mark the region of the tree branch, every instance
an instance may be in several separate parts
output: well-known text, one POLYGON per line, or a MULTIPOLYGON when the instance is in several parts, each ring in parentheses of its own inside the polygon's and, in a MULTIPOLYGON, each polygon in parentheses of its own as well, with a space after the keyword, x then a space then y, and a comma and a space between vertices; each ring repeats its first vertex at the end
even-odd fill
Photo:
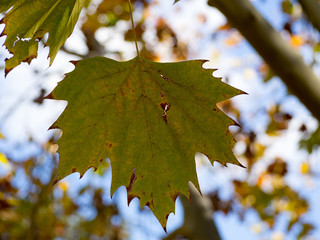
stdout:
POLYGON ((188 238, 190 240, 221 240, 221 238, 212 217, 213 213, 213 208, 210 200, 206 197, 201 195, 193 184, 189 181, 189 188, 191 195, 191 203, 186 197, 182 196, 180 198, 183 204, 184 208, 184 222, 183 226, 167 236, 164 240, 172 240, 179 236, 183 236, 188 238))
POLYGON ((314 73, 310 67, 305 64, 302 58, 280 35, 263 17, 253 6, 248 0, 209 0, 208 5, 215 7, 223 13, 231 24, 240 32, 255 49, 276 74, 282 79, 292 93, 296 95, 299 99, 320 122, 320 80, 314 73))
POLYGON ((308 19, 316 29, 320 32, 320 3, 316 0, 298 0, 298 1, 302 7, 303 10, 308 19))
POLYGON ((63 45, 60 50, 61 50, 68 54, 72 55, 77 56, 83 59, 84 58, 86 58, 86 55, 81 54, 74 51, 68 49, 63 45))

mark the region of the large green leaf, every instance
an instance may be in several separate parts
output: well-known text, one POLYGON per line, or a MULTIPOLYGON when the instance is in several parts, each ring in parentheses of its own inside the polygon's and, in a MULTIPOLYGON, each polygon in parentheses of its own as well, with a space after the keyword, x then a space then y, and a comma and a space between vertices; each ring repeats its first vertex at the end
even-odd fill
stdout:
POLYGON ((212 77, 213 70, 206 70, 201 67, 204 62, 199 60, 174 63, 157 63, 138 57, 126 62, 119 62, 101 57, 78 61, 75 70, 67 75, 52 93, 53 98, 68 100, 68 105, 65 111, 52 127, 60 127, 63 131, 63 135, 58 141, 60 158, 58 180, 77 170, 82 176, 89 167, 97 168, 101 160, 107 158, 111 159, 112 173, 112 185, 111 190, 113 194, 117 188, 123 185, 127 187, 129 201, 135 197, 139 197, 141 206, 148 205, 164 227, 169 213, 174 211, 174 203, 177 196, 182 193, 189 198, 188 181, 192 181, 199 190, 195 166, 195 154, 198 152, 206 154, 212 162, 217 161, 223 164, 230 163, 239 164, 232 152, 234 141, 227 127, 235 123, 217 108, 215 104, 242 92, 223 83, 219 79, 212 77))
POLYGON ((49 36, 46 45, 50 47, 49 55, 50 59, 50 63, 52 63, 58 51, 72 32, 77 21, 81 10, 90 0, 4 0, 0 2, 0 12, 8 11, 11 8, 9 12, 7 12, 1 22, 6 24, 5 28, 1 35, 2 36, 7 35, 4 45, 14 56, 6 60, 6 74, 22 62, 29 62, 37 56, 37 52, 39 40, 43 37, 45 33, 49 33, 49 36))

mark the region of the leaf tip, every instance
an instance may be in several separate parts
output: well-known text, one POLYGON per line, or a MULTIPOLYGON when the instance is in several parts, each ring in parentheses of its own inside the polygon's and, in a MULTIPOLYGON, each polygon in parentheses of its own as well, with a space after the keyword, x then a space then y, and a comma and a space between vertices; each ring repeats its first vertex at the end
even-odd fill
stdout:
POLYGON ((49 130, 59 129, 59 127, 55 121, 48 129, 49 130))
MULTIPOLYGON (((231 126, 235 126, 241 128, 243 127, 238 123, 238 122, 233 119, 229 117, 232 122, 229 126, 230 127, 231 126)), ((230 132, 229 129, 228 132, 230 132)))
POLYGON ((181 193, 179 192, 175 192, 171 194, 170 195, 170 196, 173 202, 175 202, 178 197, 181 193))
MULTIPOLYGON (((165 233, 168 234, 167 232, 166 225, 163 225, 161 224, 165 233)), ((166 221, 167 220, 169 213, 166 217, 166 221)))
POLYGON ((241 94, 245 95, 249 95, 250 94, 242 90, 238 89, 239 93, 239 95, 243 95, 241 94))
POLYGON ((75 60, 73 60, 69 62, 72 63, 75 67, 77 65, 79 61, 75 60))
POLYGON ((202 63, 203 64, 209 61, 208 59, 199 59, 200 63, 201 61, 202 63))
MULTIPOLYGON (((97 167, 92 165, 90 165, 87 169, 86 171, 90 169, 91 168, 93 168, 93 172, 96 172, 97 171, 97 167)), ((99 162, 101 162, 100 159, 99 162)))
POLYGON ((62 178, 59 176, 57 176, 53 182, 52 185, 53 186, 59 182, 62 178))
POLYGON ((175 0, 173 4, 174 5, 181 0, 175 0))
POLYGON ((127 193, 127 198, 128 206, 129 206, 131 202, 134 198, 138 198, 140 201, 140 197, 136 195, 129 193, 127 193))
POLYGON ((52 184, 52 186, 56 185, 59 180, 57 179, 55 179, 52 184))
POLYGON ((50 93, 41 99, 45 100, 46 98, 46 100, 51 99, 55 99, 53 96, 52 92, 50 92, 50 93))
POLYGON ((9 72, 12 72, 10 71, 14 68, 5 68, 5 78, 7 76, 9 72))
POLYGON ((238 161, 237 160, 237 164, 238 166, 246 169, 247 167, 242 164, 238 161))

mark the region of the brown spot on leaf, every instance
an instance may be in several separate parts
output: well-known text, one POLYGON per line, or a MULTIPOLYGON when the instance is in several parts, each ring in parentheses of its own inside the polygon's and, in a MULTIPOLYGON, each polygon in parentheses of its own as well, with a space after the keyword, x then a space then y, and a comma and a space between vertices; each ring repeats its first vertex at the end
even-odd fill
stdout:
POLYGON ((154 207, 153 197, 151 200, 146 203, 146 207, 147 206, 151 209, 155 208, 154 207))
POLYGON ((218 110, 216 108, 212 108, 214 109, 212 110, 216 112, 218 110))
POLYGON ((167 124, 168 123, 167 119, 167 115, 166 114, 162 114, 162 116, 164 120, 166 123, 167 124))
POLYGON ((131 87, 129 87, 131 93, 134 93, 136 91, 131 87))
POLYGON ((137 179, 135 171, 137 169, 133 168, 133 170, 132 174, 130 178, 129 186, 126 187, 128 195, 129 198, 129 193, 132 189, 133 184, 136 180, 137 179))
POLYGON ((163 109, 163 113, 162 116, 163 118, 166 123, 168 122, 167 119, 167 113, 170 109, 170 103, 164 102, 165 103, 160 103, 161 108, 163 109))
POLYGON ((161 108, 164 110, 165 110, 165 108, 168 103, 164 102, 166 103, 160 103, 161 108))
POLYGON ((106 142, 106 146, 109 148, 110 148, 114 145, 112 143, 106 142))
POLYGON ((71 171, 73 173, 77 172, 76 171, 76 168, 72 168, 71 171))
POLYGON ((168 81, 168 78, 163 74, 162 74, 160 70, 158 70, 158 75, 166 81, 168 81))

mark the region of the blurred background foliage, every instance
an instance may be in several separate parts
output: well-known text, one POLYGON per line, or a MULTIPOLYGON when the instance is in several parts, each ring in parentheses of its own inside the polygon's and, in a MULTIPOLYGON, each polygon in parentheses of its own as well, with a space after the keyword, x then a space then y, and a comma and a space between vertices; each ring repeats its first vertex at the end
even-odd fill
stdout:
MULTIPOLYGON (((314 124, 296 120, 297 113, 288 109, 286 100, 268 103, 250 112, 250 121, 248 121, 248 112, 242 110, 247 106, 240 106, 236 99, 225 101, 218 106, 243 127, 231 129, 237 142, 235 153, 240 161, 247 167, 243 177, 229 175, 229 185, 216 186, 205 194, 211 200, 213 210, 226 215, 235 214, 245 222, 247 212, 254 211, 258 220, 251 230, 263 240, 264 232, 268 232, 275 239, 282 239, 294 229, 295 239, 315 239, 313 232, 317 227, 315 220, 303 217, 312 209, 307 195, 301 193, 291 184, 289 175, 293 174, 304 180, 307 187, 314 184, 313 181, 319 177, 319 166, 309 160, 317 153, 320 142, 320 130, 317 121, 313 118, 314 124), (298 133, 296 141, 300 147, 297 151, 308 152, 306 159, 298 163, 298 167, 291 167, 291 160, 283 156, 267 157, 267 153, 282 136, 286 135, 290 130, 298 133), (286 226, 281 234, 272 235, 278 220, 284 213, 286 217, 286 226), (227 198, 222 196, 224 186, 228 186, 231 193, 227 198), (251 124, 256 117, 261 123, 251 124)), ((68 191, 72 187, 66 179, 53 185, 58 163, 57 147, 53 144, 60 132, 51 132, 50 138, 41 142, 31 139, 19 145, 8 148, 2 147, 0 156, 0 239, 126 239, 130 238, 126 222, 118 211, 116 204, 105 200, 106 190, 89 184, 84 185, 73 195, 68 191), (27 148, 31 145, 37 149, 35 154, 25 154, 19 157, 12 153, 18 151, 22 144, 27 148), (89 200, 84 203, 80 199, 85 195, 89 200)), ((107 0, 97 1, 93 0, 91 4, 82 14, 77 34, 78 41, 84 43, 85 51, 79 51, 67 42, 61 51, 77 59, 103 55, 124 61, 128 56, 127 48, 120 45, 127 43, 131 44, 134 40, 129 20, 130 16, 127 0, 107 0), (116 35, 120 36, 119 47, 109 47, 116 35)), ((134 0, 136 33, 142 56, 154 61, 179 61, 201 56, 196 53, 195 47, 189 47, 196 41, 200 42, 204 34, 197 30, 209 20, 208 12, 198 12, 194 21, 193 35, 186 39, 170 19, 154 14, 154 10, 160 3, 156 0, 152 1, 134 0)), ((319 34, 307 19, 299 3, 293 0, 276 1, 281 15, 277 29, 290 45, 303 55, 308 53, 308 64, 315 68, 319 68, 319 59, 320 47, 319 34)), ((224 56, 243 48, 246 40, 225 21, 217 28, 208 30, 212 45, 219 41, 218 49, 210 50, 212 64, 224 56)), ((228 64, 242 74, 243 78, 255 78, 262 79, 261 86, 265 86, 275 77, 271 69, 262 61, 249 66, 236 60, 243 57, 240 52, 230 57, 237 63, 228 60, 228 64)), ((43 105, 43 97, 51 91, 38 83, 36 95, 28 99, 22 99, 37 105, 43 105)), ((0 131, 5 132, 4 128, 6 121, 13 121, 10 116, 18 107, 14 104, 10 111, 1 112, 0 131)), ((175 7, 177 14, 185 9, 182 6, 198 2, 181 0, 175 7)), ((110 167, 106 161, 95 174, 102 178, 110 167)), ((232 84, 232 73, 223 80, 232 84)), ((225 171, 222 166, 215 164, 216 171, 225 171)), ((10 136, 1 137, 2 146, 10 136)), ((197 164, 210 168, 204 160, 197 164)), ((266 1, 253 1, 257 7, 266 1)), ((38 70, 34 70, 35 76, 40 74, 38 70)), ((290 97, 290 93, 286 93, 286 98, 290 97)), ((177 235, 174 239, 183 239, 177 235)))
MULTIPOLYGON (((66 181, 61 181, 54 185, 53 184, 56 174, 57 161, 56 155, 52 150, 53 139, 49 139, 47 143, 39 147, 40 152, 37 155, 21 161, 16 161, 1 154, 1 163, 10 168, 6 175, 2 176, 0 180, 0 227, 1 239, 114 239, 125 239, 126 235, 125 227, 123 221, 119 215, 117 207, 114 204, 108 203, 104 200, 105 191, 98 187, 96 188, 89 185, 85 185, 80 188, 76 195, 72 196, 68 193, 69 183, 66 181), (84 204, 79 203, 79 199, 88 194, 90 195, 88 202, 84 204), (82 208, 90 209, 93 215, 81 213, 82 208), (46 175, 45 179, 42 174, 46 175)), ((97 174, 103 174, 108 167, 108 163, 105 163, 97 174)))

